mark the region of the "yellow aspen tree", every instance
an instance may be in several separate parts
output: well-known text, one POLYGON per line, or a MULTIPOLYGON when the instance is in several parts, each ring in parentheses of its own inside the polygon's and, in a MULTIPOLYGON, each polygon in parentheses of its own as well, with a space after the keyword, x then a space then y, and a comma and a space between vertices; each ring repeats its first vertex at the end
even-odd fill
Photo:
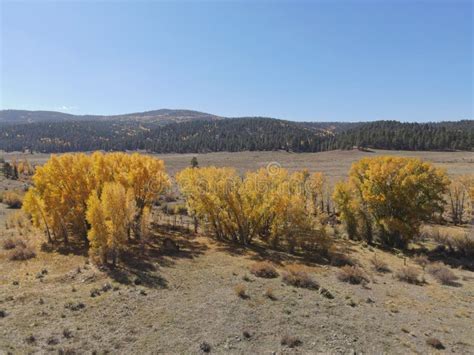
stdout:
POLYGON ((87 243, 87 237, 90 226, 86 216, 89 197, 94 193, 100 197, 104 186, 108 183, 117 183, 123 186, 129 199, 133 200, 137 208, 133 212, 133 228, 129 227, 128 236, 133 229, 136 239, 140 236, 140 221, 145 210, 150 209, 157 197, 169 187, 170 183, 164 167, 163 161, 152 157, 138 154, 112 153, 106 153, 96 152, 91 155, 81 154, 65 154, 58 156, 53 155, 45 164, 37 169, 33 177, 34 193, 38 200, 30 200, 25 207, 36 205, 41 206, 43 218, 39 212, 35 213, 31 207, 28 212, 38 220, 42 218, 47 221, 47 226, 54 240, 63 239, 66 244, 70 237, 80 237, 87 243))
POLYGON ((46 212, 46 207, 44 202, 39 195, 35 188, 30 188, 24 196, 22 208, 27 214, 31 216, 33 226, 39 229, 44 229, 46 233, 49 243, 52 243, 52 239, 50 227, 50 222, 48 222, 48 215, 46 212))
POLYGON ((104 184, 100 198, 98 197, 97 193, 93 193, 88 201, 88 206, 86 216, 91 227, 88 233, 92 252, 101 256, 103 263, 107 262, 107 255, 112 256, 112 263, 115 265, 120 252, 125 248, 128 240, 128 233, 135 211, 135 203, 133 193, 128 193, 121 184, 108 182, 104 184))
POLYGON ((105 220, 105 224, 107 228, 107 248, 110 252, 112 256, 112 262, 115 266, 119 252, 124 249, 127 243, 129 227, 132 222, 132 218, 135 210, 135 202, 132 194, 127 193, 126 189, 120 183, 106 183, 103 188, 101 196, 100 202, 105 220))
POLYGON ((298 247, 310 249, 318 243, 318 238, 324 234, 323 228, 316 230, 314 220, 309 212, 307 202, 309 194, 305 185, 309 175, 305 170, 290 175, 286 169, 280 169, 271 172, 266 169, 261 169, 255 172, 249 172, 243 177, 238 176, 234 169, 225 168, 205 167, 207 168, 188 168, 180 172, 177 176, 177 181, 182 193, 186 198, 188 210, 199 218, 206 224, 216 237, 220 239, 228 239, 245 245, 250 243, 257 238, 278 247, 280 240, 284 241, 286 246, 293 251, 298 247))
POLYGON ((90 253, 94 257, 99 257, 102 263, 107 263, 108 245, 109 233, 106 221, 106 215, 102 204, 96 192, 93 192, 89 198, 87 204, 88 206, 86 214, 87 220, 91 227, 88 232, 88 237, 90 244, 90 253))

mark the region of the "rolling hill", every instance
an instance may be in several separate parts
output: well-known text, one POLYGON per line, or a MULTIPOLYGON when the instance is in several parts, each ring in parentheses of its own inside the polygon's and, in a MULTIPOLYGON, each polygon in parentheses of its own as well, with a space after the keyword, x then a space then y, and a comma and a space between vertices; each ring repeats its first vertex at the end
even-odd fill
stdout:
POLYGON ((17 124, 28 123, 51 122, 91 121, 131 121, 162 124, 166 124, 176 122, 184 122, 196 120, 215 120, 222 118, 215 115, 196 111, 186 110, 160 109, 151 111, 133 113, 117 115, 75 115, 53 111, 38 111, 16 110, 0 110, 0 123, 17 124))
POLYGON ((195 111, 163 109, 152 111, 111 116, 76 116, 57 112, 6 110, 0 112, 0 149, 7 151, 22 151, 26 150, 50 153, 57 152, 103 150, 144 150, 160 153, 183 153, 229 151, 268 151, 283 150, 295 152, 317 152, 337 149, 368 148, 402 150, 461 150, 472 151, 474 147, 474 120, 430 123, 403 123, 395 121, 384 121, 349 123, 343 122, 295 122, 263 117, 228 118, 195 111))

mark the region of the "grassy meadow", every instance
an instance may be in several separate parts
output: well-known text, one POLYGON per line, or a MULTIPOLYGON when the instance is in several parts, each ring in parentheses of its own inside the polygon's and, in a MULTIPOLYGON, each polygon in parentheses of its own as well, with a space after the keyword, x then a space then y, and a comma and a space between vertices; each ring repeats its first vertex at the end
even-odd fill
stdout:
MULTIPOLYGON (((255 245, 243 248, 212 239, 200 230, 194 234, 189 217, 177 214, 167 214, 158 209, 153 211, 154 220, 152 234, 146 245, 133 245, 141 253, 127 252, 122 263, 111 271, 90 262, 86 251, 75 248, 64 248, 53 251, 35 241, 36 257, 25 261, 9 260, 10 249, 0 248, 0 353, 130 353, 191 354, 208 353, 226 354, 355 353, 474 353, 471 331, 474 315, 474 266, 471 260, 456 258, 439 247, 442 236, 467 234, 470 226, 424 226, 422 236, 411 244, 408 250, 386 250, 335 236, 331 257, 317 260, 255 245), (443 271, 453 273, 456 278, 443 284, 435 268, 444 263, 443 271), (295 271, 306 278, 305 283, 296 284, 291 277, 295 271), (264 277, 257 271, 264 267, 271 269, 272 277, 264 277), (178 249, 167 249, 162 242, 170 239, 178 249)), ((391 155, 422 158, 445 170, 452 177, 474 172, 474 152, 333 151, 322 153, 257 152, 155 155, 165 162, 168 173, 173 177, 180 170, 189 166, 192 157, 196 156, 200 166, 234 167, 241 173, 275 164, 292 171, 307 169, 311 172, 323 172, 331 185, 346 177, 352 163, 366 156, 391 155)), ((0 246, 9 238, 16 238, 21 234, 41 233, 10 227, 11 216, 17 211, 0 203, 0 246)), ((50 156, 45 154, 4 153, 6 161, 26 159, 35 164, 44 164, 50 156)), ((0 177, 0 188, 3 192, 24 189, 28 181, 13 181, 0 177)), ((167 202, 172 205, 182 202, 175 190, 175 196, 167 202)))

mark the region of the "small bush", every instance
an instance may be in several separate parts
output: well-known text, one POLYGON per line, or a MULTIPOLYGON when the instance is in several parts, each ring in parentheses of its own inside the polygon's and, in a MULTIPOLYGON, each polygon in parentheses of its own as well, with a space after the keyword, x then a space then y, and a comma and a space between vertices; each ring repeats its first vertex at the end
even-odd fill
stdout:
POLYGON ((283 274, 283 280, 285 283, 296 287, 312 289, 319 289, 319 284, 308 274, 303 266, 299 265, 289 265, 285 268, 285 272, 283 274))
POLYGON ((16 209, 21 208, 22 204, 22 197, 18 192, 12 191, 6 191, 3 195, 3 197, 2 202, 8 206, 9 208, 16 209))
POLYGON ((474 232, 472 231, 471 230, 470 234, 465 234, 461 236, 454 238, 453 239, 452 243, 457 251, 462 255, 466 256, 467 257, 474 257, 474 232))
POLYGON ((426 255, 418 255, 414 257, 413 260, 416 264, 420 265, 423 269, 428 265, 429 261, 426 255))
POLYGON ((242 284, 239 284, 234 287, 234 290, 237 295, 238 296, 243 299, 248 298, 248 295, 246 293, 246 286, 242 284))
POLYGON ((21 210, 13 213, 10 213, 6 219, 5 224, 6 229, 13 229, 21 236, 27 236, 32 234, 33 228, 31 221, 27 215, 21 210))
POLYGON ((81 302, 75 303, 71 302, 67 302, 64 307, 72 311, 78 311, 85 308, 85 304, 81 302))
POLYGON ((430 233, 433 239, 451 252, 456 252, 462 255, 467 257, 474 256, 474 230, 472 227, 469 232, 455 233, 443 233, 436 229, 430 233))
POLYGON ((374 257, 370 260, 372 264, 375 271, 380 272, 390 272, 390 267, 389 269, 388 264, 379 257, 378 259, 376 255, 374 255, 374 257))
POLYGON ((428 345, 436 349, 441 350, 445 349, 445 347, 439 339, 435 338, 428 338, 426 341, 427 345, 428 345))
POLYGON ((456 282, 455 281, 459 279, 449 268, 444 265, 440 263, 436 263, 438 264, 430 264, 427 270, 431 275, 441 283, 445 285, 452 285, 456 282))
POLYGON ((31 246, 24 245, 26 246, 18 246, 10 251, 8 256, 9 260, 14 261, 18 261, 27 260, 36 257, 36 253, 31 246))
POLYGON ((258 277, 267 278, 275 278, 279 276, 278 272, 277 271, 274 266, 270 263, 265 261, 261 262, 258 262, 254 264, 250 267, 250 272, 256 276, 258 277))
POLYGON ((337 276, 339 280, 344 282, 348 282, 352 284, 358 284, 365 283, 369 282, 369 280, 363 269, 357 266, 351 266, 347 265, 342 267, 339 271, 337 276))
POLYGON ((270 286, 265 289, 264 296, 270 299, 271 300, 275 300, 277 299, 275 295, 274 296, 274 291, 272 287, 271 288, 270 286))
POLYGON ((64 338, 68 339, 71 338, 72 338, 72 333, 68 328, 64 328, 66 329, 63 329, 63 334, 64 338))
POLYGON ((282 337, 281 341, 281 345, 288 346, 289 348, 293 348, 301 345, 302 343, 302 342, 298 337, 289 335, 286 335, 282 337))
POLYGON ((26 247, 26 243, 23 240, 15 238, 9 237, 2 241, 2 246, 4 250, 9 250, 14 249, 19 246, 22 247, 26 247))
POLYGON ((47 339, 46 343, 49 345, 55 345, 59 344, 60 341, 55 336, 51 336, 47 339))
POLYGON ((346 254, 340 251, 334 250, 329 250, 329 256, 331 264, 331 265, 339 267, 348 265, 353 266, 357 265, 357 264, 356 260, 355 260, 346 254))
POLYGON ((177 200, 176 196, 170 193, 169 193, 165 195, 164 198, 165 201, 168 202, 168 203, 177 201, 177 200))
POLYGON ((36 337, 34 335, 30 334, 29 336, 25 338, 25 342, 28 344, 32 344, 36 343, 36 337))
POLYGON ((184 216, 188 214, 188 212, 187 208, 185 204, 178 204, 174 206, 174 214, 182 215, 184 216))
POLYGON ((200 345, 200 350, 205 353, 209 353, 211 350, 211 346, 210 344, 206 342, 202 342, 200 345))
POLYGON ((418 269, 414 267, 408 266, 404 267, 403 267, 396 273, 396 277, 401 281, 402 281, 413 284, 420 284, 422 283, 420 279, 420 273, 418 269))

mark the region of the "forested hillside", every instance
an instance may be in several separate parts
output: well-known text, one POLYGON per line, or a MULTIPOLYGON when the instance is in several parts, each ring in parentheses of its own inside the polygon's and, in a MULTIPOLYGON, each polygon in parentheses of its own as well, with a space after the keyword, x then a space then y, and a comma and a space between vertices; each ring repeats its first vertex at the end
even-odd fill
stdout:
POLYGON ((367 148, 401 150, 474 150, 474 121, 468 120, 453 122, 427 123, 402 123, 395 121, 382 121, 363 123, 303 123, 258 117, 249 118, 215 119, 194 120, 164 124, 160 122, 134 119, 126 120, 109 120, 50 122, 43 122, 24 124, 5 124, 0 127, 0 149, 7 151, 30 150, 40 152, 57 152, 103 150, 146 150, 159 153, 179 153, 256 150, 263 151, 284 150, 296 152, 317 152, 338 149, 367 148))

